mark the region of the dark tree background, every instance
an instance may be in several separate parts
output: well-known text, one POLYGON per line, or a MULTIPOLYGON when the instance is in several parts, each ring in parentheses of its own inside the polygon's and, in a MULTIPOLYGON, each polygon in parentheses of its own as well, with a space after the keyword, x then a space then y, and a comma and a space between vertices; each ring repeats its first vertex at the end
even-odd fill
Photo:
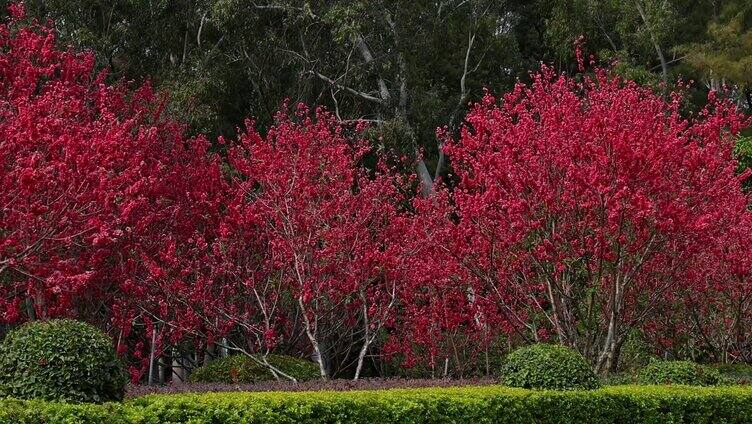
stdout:
POLYGON ((578 35, 584 36, 584 49, 625 76, 656 87, 673 86, 679 77, 694 81, 691 108, 702 104, 706 90, 727 84, 742 107, 752 108, 750 89, 752 70, 752 7, 746 0, 362 0, 351 1, 279 0, 33 0, 26 3, 32 17, 55 20, 64 42, 96 51, 100 66, 109 68, 113 79, 140 80, 148 78, 173 98, 173 113, 190 124, 191 130, 212 135, 232 135, 245 117, 253 117, 264 128, 284 99, 328 106, 343 120, 364 119, 374 122, 370 134, 376 144, 412 155, 424 152, 417 169, 425 183, 447 172, 435 134, 436 128, 447 125, 456 130, 469 102, 479 99, 485 88, 500 93, 544 62, 573 73, 577 70, 573 44, 578 35))

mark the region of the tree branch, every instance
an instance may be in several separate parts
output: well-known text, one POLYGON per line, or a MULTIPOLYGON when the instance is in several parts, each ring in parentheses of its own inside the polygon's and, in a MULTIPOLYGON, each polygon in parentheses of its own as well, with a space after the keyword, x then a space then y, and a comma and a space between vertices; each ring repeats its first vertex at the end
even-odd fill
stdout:
POLYGON ((661 64, 662 72, 662 77, 664 84, 668 84, 668 65, 662 50, 654 33, 653 29, 649 20, 640 2, 642 0, 635 0, 634 2, 638 12, 647 27, 652 43, 659 58, 661 64))
POLYGON ((315 71, 311 71, 306 72, 309 74, 315 76, 320 79, 340 89, 348 92, 362 99, 373 102, 378 104, 382 104, 385 102, 382 99, 361 91, 356 90, 350 87, 345 86, 330 78, 326 76, 315 71))
MULTIPOLYGON (((374 59, 373 55, 362 36, 359 33, 355 38, 354 42, 361 55, 367 64, 373 63, 374 59)), ((379 90, 381 98, 384 103, 388 102, 390 100, 391 96, 384 80, 380 75, 378 81, 379 90)))

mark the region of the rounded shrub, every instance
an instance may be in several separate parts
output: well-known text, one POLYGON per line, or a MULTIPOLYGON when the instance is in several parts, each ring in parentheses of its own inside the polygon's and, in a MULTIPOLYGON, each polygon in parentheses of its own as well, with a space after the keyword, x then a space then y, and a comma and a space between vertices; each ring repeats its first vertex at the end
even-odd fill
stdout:
POLYGON ((703 386, 712 386, 726 383, 726 379, 721 374, 718 370, 689 361, 654 361, 638 371, 637 378, 637 382, 641 384, 647 384, 660 385, 669 384, 703 386))
MULTIPOLYGON (((274 380, 274 377, 270 370, 245 355, 233 355, 216 359, 205 365, 194 370, 190 377, 190 381, 197 382, 250 383, 274 380)), ((290 356, 272 354, 267 356, 268 362, 276 368, 300 381, 315 379, 320 376, 318 366, 311 361, 290 356)))
POLYGON ((30 322, 8 333, 0 346, 0 395, 24 399, 38 398, 72 402, 101 402, 122 399, 125 391, 126 375, 113 347, 112 339, 89 324, 69 319, 30 322))
POLYGON ((714 364, 710 366, 719 372, 723 378, 731 383, 743 385, 748 385, 752 384, 752 365, 743 363, 736 363, 734 364, 714 364))
POLYGON ((576 351, 560 345, 546 344, 541 343, 520 348, 509 354, 502 369, 502 383, 508 386, 535 389, 550 389, 561 390, 584 389, 593 389, 600 386, 599 381, 586 359, 576 351))

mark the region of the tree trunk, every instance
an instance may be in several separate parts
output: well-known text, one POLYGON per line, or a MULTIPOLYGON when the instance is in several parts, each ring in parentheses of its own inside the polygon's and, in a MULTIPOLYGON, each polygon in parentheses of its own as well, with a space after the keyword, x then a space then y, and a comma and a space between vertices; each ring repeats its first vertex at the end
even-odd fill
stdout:
POLYGON ((358 380, 361 372, 364 360, 371 342, 370 326, 370 322, 365 294, 361 289, 359 294, 362 304, 361 310, 363 315, 362 320, 363 318, 364 339, 359 354, 355 374, 353 380, 358 380))
POLYGON ((159 384, 165 384, 167 379, 168 367, 167 361, 163 353, 157 360, 158 364, 158 380, 159 384))
POLYGON ((662 71, 662 79, 664 84, 668 85, 668 67, 667 62, 661 48, 655 35, 654 31, 648 18, 640 2, 642 0, 635 0, 634 2, 637 9, 643 21, 647 27, 652 43, 660 62, 662 71))
POLYGON ((37 319, 41 319, 43 320, 47 318, 45 301, 44 296, 41 290, 35 293, 34 298, 34 307, 31 309, 34 309, 35 313, 37 319))
POLYGON ((621 279, 617 277, 611 295, 611 311, 609 315, 609 323, 606 338, 604 341, 601 353, 596 364, 596 372, 600 373, 608 370, 614 366, 614 362, 619 344, 620 318, 620 312, 623 295, 623 288, 621 285, 621 279))
POLYGON ((155 328, 152 329, 152 334, 150 350, 149 365, 148 378, 147 385, 152 385, 154 381, 155 371, 155 361, 156 339, 156 333, 157 333, 155 328))
POLYGON ((358 356, 358 360, 353 380, 358 380, 361 372, 365 357, 367 353, 370 344, 368 341, 368 335, 366 335, 366 340, 363 344, 361 348, 358 356))
POLYGON ((172 358, 172 381, 174 382, 178 381, 182 382, 186 381, 187 371, 185 367, 184 360, 181 353, 174 351, 172 358))
POLYGON ((321 378, 325 380, 329 377, 327 371, 324 361, 324 358, 321 351, 319 342, 315 333, 315 331, 312 327, 304 306, 302 298, 298 297, 298 305, 303 319, 304 329, 313 349, 313 359, 318 364, 321 378))
POLYGON ((37 319, 35 307, 34 309, 34 302, 32 298, 27 298, 25 302, 24 301, 26 311, 29 319, 29 321, 34 321, 37 319))
POLYGON ((216 344, 213 343, 208 345, 204 351, 204 354, 202 364, 205 365, 209 363, 215 357, 216 353, 216 344))
POLYGON ((426 165, 424 160, 419 157, 420 153, 416 151, 416 156, 417 154, 419 158, 416 166, 418 175, 420 179, 421 187, 421 192, 424 197, 431 197, 434 193, 433 184, 433 180, 431 175, 426 165))

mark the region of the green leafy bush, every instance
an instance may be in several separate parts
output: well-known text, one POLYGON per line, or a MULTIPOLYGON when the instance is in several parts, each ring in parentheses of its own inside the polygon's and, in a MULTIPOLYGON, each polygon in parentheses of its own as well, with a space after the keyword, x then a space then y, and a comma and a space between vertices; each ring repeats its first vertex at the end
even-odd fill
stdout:
POLYGON ((603 375, 599 375, 599 379, 602 385, 607 386, 614 386, 636 384, 636 374, 628 372, 622 373, 610 373, 603 375))
POLYGON ((715 369, 689 361, 654 361, 638 372, 637 379, 638 383, 643 384, 675 384, 701 386, 712 386, 726 383, 728 381, 715 369))
POLYGON ((8 333, 0 348, 0 395, 24 399, 39 398, 50 400, 63 400, 73 402, 99 402, 123 399, 126 375, 113 347, 112 340, 94 327, 78 321, 64 319, 60 320, 39 321, 28 323, 8 333))
POLYGON ((712 367, 722 374, 723 377, 736 384, 752 384, 752 365, 744 363, 736 363, 734 364, 713 364, 712 367))
MULTIPOLYGON (((190 376, 190 380, 196 382, 252 383, 262 381, 274 380, 274 377, 270 370, 245 355, 232 355, 217 359, 195 370, 190 376)), ((318 366, 311 361, 283 355, 267 355, 267 361, 276 368, 300 381, 314 379, 320 376, 318 366)))
POLYGON ((735 145, 734 150, 734 154, 738 162, 739 172, 741 172, 748 168, 752 168, 752 135, 740 135, 735 145))
POLYGON ((116 403, 76 405, 36 401, 0 400, 0 424, 71 424, 190 423, 194 424, 287 423, 309 424, 318 423, 378 424, 465 423, 545 424, 668 423, 707 424, 714 423, 739 424, 752 422, 752 389, 741 387, 702 387, 614 386, 594 390, 536 391, 496 386, 477 387, 382 390, 378 391, 322 392, 215 393, 147 396, 116 403))
POLYGON ((633 373, 649 364, 651 362, 659 359, 652 351, 650 344, 646 341, 643 334, 637 330, 631 330, 627 336, 618 356, 618 368, 620 372, 633 373))
POLYGON ((563 346, 550 344, 536 344, 517 349, 508 355, 502 370, 502 382, 511 387, 566 390, 575 389, 592 389, 600 386, 599 380, 586 360, 577 352, 563 346))

